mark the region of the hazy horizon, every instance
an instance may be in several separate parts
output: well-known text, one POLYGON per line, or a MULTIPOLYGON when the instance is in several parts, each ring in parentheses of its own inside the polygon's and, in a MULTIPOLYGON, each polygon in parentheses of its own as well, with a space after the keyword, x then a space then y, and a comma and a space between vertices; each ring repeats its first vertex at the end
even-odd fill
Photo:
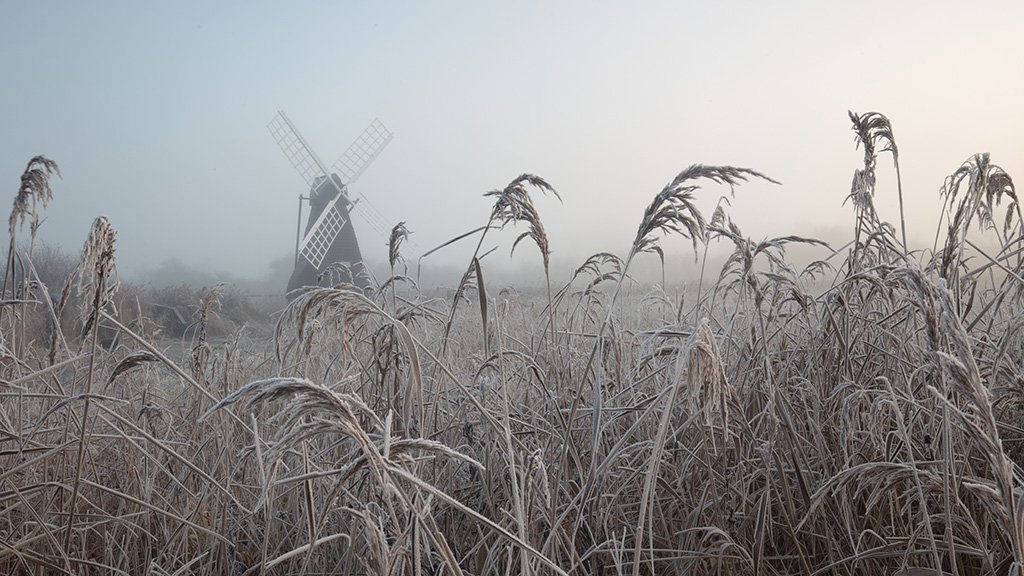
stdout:
MULTIPOLYGON (((420 253, 485 223, 491 202, 480 195, 527 171, 547 179, 565 200, 538 196, 536 202, 559 266, 603 250, 625 255, 645 207, 666 182, 691 163, 752 167, 782 182, 782 187, 756 181, 738 188, 729 213, 749 237, 842 235, 851 229, 852 208, 842 205, 863 152, 856 149, 846 110, 884 112, 892 122, 899 151, 911 243, 930 246, 940 207, 938 192, 944 178, 976 152, 986 152, 1013 177, 1024 172, 1023 71, 1015 59, 1024 6, 1013 1, 971 6, 981 17, 967 17, 960 4, 941 2, 831 4, 801 1, 783 6, 741 2, 689 6, 667 2, 641 5, 517 3, 506 7, 463 3, 304 3, 146 4, 101 2, 96 4, 11 3, 0 27, 5 48, 0 59, 9 86, 2 94, 5 134, 0 140, 0 182, 12 199, 27 160, 44 153, 62 167, 39 238, 70 251, 78 250, 94 217, 107 214, 118 232, 118 259, 124 275, 140 275, 173 259, 195 268, 258 279, 294 250, 296 197, 307 190, 265 128, 278 109, 283 109, 329 165, 375 116, 396 136, 352 189, 368 196, 391 224, 406 220, 414 241, 404 250, 411 268, 420 253)), ((539 261, 535 246, 523 245, 508 259, 515 230, 492 236, 487 246, 500 246, 487 265, 513 271, 539 261)), ((899 223, 891 156, 880 155, 877 205, 883 220, 899 223)), ((386 243, 356 213, 356 230, 366 260, 386 261, 386 243)), ((463 267, 475 243, 467 241, 430 257, 431 265, 463 267)), ((672 259, 694 260, 688 240, 673 238, 664 243, 672 259)), ((709 186, 699 195, 709 217, 723 189, 709 186)))

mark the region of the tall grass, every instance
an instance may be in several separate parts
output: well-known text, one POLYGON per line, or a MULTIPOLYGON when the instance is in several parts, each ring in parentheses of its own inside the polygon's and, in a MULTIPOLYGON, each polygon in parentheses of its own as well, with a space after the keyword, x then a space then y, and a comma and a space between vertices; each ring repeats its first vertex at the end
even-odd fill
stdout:
MULTIPOLYGON (((544 180, 527 174, 488 195, 496 203, 477 233, 482 236, 453 300, 429 298, 406 273, 400 249, 409 230, 395 226, 388 251, 392 275, 368 294, 348 284, 307 289, 280 312, 269 342, 244 332, 217 341, 206 330, 218 315, 221 287, 198 297, 193 343, 184 347, 134 331, 114 310, 114 227, 99 219, 78 266, 57 306, 32 274, 32 248, 18 250, 13 238, 29 203, 16 201, 0 325, 4 340, 0 396, 0 573, 230 574, 1019 574, 1024 566, 1024 506, 1020 464, 1024 455, 1024 336, 1021 220, 1013 180, 985 155, 973 156, 937 188, 946 208, 933 251, 910 250, 901 217, 899 236, 874 208, 876 153, 897 150, 887 117, 850 114, 865 159, 854 175, 852 242, 838 252, 814 239, 788 235, 752 242, 721 203, 709 221, 695 199, 722 186, 758 188, 775 181, 751 169, 692 165, 654 194, 624 255, 597 253, 583 261, 569 281, 531 296, 488 287, 482 237, 496 227, 523 224, 546 265, 552 246, 527 188, 555 192, 544 180), (624 290, 635 257, 658 249, 662 234, 689 237, 698 255, 712 241, 733 247, 717 277, 690 305, 672 298, 673 289, 624 290), (76 303, 83 317, 80 331, 26 320, 76 303), (787 259, 786 249, 795 243, 820 251, 820 259, 801 269, 787 259), (110 350, 96 344, 98 321, 121 329, 120 345, 110 350), (984 234, 1002 246, 986 253, 976 236, 984 234)), ((29 190, 41 190, 52 164, 33 162, 29 190)))

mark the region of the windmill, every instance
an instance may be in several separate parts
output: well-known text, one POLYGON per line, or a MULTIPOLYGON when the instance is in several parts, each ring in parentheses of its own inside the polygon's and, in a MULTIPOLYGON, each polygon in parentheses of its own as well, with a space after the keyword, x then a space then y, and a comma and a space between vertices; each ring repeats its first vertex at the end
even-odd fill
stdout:
POLYGON ((295 266, 287 287, 289 293, 301 287, 317 285, 320 277, 332 264, 344 263, 349 271, 349 278, 342 278, 363 288, 367 287, 360 250, 352 223, 351 212, 358 204, 366 206, 360 210, 374 228, 385 235, 386 223, 363 195, 354 200, 349 192, 349 185, 353 184, 392 139, 392 133, 376 118, 329 169, 301 135, 283 111, 278 111, 267 127, 290 162, 309 187, 309 196, 300 195, 298 219, 296 230, 296 251, 295 266), (304 231, 302 225, 303 202, 309 202, 309 211, 304 231))

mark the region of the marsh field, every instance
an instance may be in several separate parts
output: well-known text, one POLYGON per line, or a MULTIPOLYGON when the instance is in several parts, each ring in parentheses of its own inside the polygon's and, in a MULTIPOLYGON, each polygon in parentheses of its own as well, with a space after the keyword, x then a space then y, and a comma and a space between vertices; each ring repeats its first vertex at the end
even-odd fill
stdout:
POLYGON ((845 246, 790 235, 753 241, 731 220, 724 202, 710 215, 697 210, 695 197, 722 195, 772 175, 738 167, 692 164, 651 195, 648 210, 621 225, 638 231, 622 254, 598 253, 580 263, 570 282, 543 280, 539 290, 519 292, 488 284, 483 241, 493 228, 516 227, 518 250, 535 253, 548 274, 550 247, 535 198, 557 194, 540 176, 525 175, 488 194, 493 206, 462 281, 447 292, 420 291, 403 256, 404 226, 394 227, 388 256, 392 274, 366 293, 344 283, 311 289, 265 313, 226 286, 188 292, 174 339, 166 310, 145 307, 117 286, 117 225, 98 217, 80 255, 61 277, 41 274, 37 249, 59 166, 42 156, 29 162, 14 201, 0 319, 0 573, 235 574, 891 574, 914 575, 1021 574, 1024 569, 1024 404, 1024 230, 1012 178, 982 153, 936 177, 934 197, 944 207, 932 247, 907 247, 903 221, 883 222, 874 209, 875 194, 901 195, 898 149, 886 116, 850 114, 857 145, 852 183, 835 182, 835 199, 853 214, 845 246), (702 273, 685 288, 638 284, 628 275, 635 258, 651 253, 669 268, 660 243, 669 237, 690 242, 702 273), (711 243, 731 247, 723 266, 704 260, 711 243), (786 248, 798 245, 816 255, 808 265, 791 263, 786 248), (875 190, 876 171, 895 170, 897 187, 875 190))

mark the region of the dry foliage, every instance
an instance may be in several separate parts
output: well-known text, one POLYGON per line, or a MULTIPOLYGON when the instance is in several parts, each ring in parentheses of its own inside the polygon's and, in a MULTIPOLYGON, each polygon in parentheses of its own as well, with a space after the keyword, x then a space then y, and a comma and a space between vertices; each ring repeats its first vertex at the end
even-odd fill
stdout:
MULTIPOLYGON (((948 207, 932 252, 911 252, 874 210, 876 154, 897 149, 887 117, 850 114, 865 157, 853 184, 854 241, 837 253, 813 239, 787 236, 752 242, 720 205, 709 222, 696 206, 698 187, 774 181, 750 169, 693 165, 654 196, 624 257, 599 252, 581 264, 567 284, 534 296, 487 287, 480 244, 451 300, 430 299, 395 271, 405 224, 394 227, 389 253, 393 276, 368 294, 346 284, 304 291, 280 315, 270 340, 253 339, 240 330, 223 342, 207 333, 230 299, 221 288, 186 294, 195 310, 192 345, 173 353, 117 318, 113 227, 98 219, 82 259, 65 284, 82 286, 84 318, 117 327, 122 344, 110 351, 96 345, 98 330, 54 331, 51 338, 33 338, 26 317, 50 315, 65 304, 35 297, 30 250, 11 250, 0 327, 4 339, 0 399, 0 573, 235 574, 1020 574, 1024 565, 1024 429, 1024 316, 1021 224, 1012 180, 985 155, 974 156, 947 179, 940 198, 948 207), (662 285, 648 294, 624 288, 635 255, 655 251, 664 232, 702 243, 725 242, 733 249, 715 282, 689 303, 662 285), (822 252, 822 259, 801 271, 788 262, 785 249, 796 242, 822 252), (982 252, 967 236, 974 221, 1003 244, 997 253, 982 252), (827 286, 813 279, 827 269, 840 272, 827 286)), ((547 265, 549 240, 527 187, 554 192, 542 179, 526 174, 496 192, 487 225, 438 247, 504 224, 523 222, 547 265)), ((42 191, 49 164, 40 163, 28 189, 42 191)), ((12 224, 32 205, 16 200, 12 224)))

